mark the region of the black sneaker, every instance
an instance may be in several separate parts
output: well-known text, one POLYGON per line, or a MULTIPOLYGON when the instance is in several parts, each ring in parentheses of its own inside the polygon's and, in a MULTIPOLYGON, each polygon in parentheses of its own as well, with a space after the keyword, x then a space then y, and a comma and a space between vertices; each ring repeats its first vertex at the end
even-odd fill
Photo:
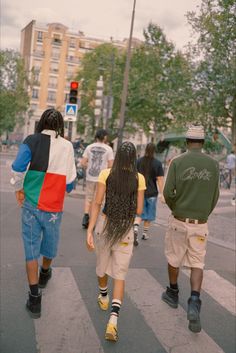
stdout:
POLYGON ((178 306, 179 299, 178 296, 179 291, 178 289, 174 289, 167 287, 166 291, 162 293, 162 300, 167 303, 170 307, 175 308, 179 307, 178 306))
POLYGON ((189 327, 188 325, 189 330, 195 333, 197 333, 201 331, 200 313, 201 305, 201 300, 196 296, 191 296, 188 300, 188 305, 187 318, 189 321, 189 327))
POLYGON ((138 232, 134 231, 134 244, 133 242, 134 246, 138 246, 139 244, 138 236, 138 232))
POLYGON ((40 318, 41 314, 41 303, 42 295, 41 291, 37 296, 32 295, 29 291, 29 297, 26 303, 26 308, 28 311, 31 317, 35 319, 40 318))
POLYGON ((52 270, 50 267, 46 273, 42 272, 42 268, 41 267, 39 277, 39 281, 38 286, 41 288, 45 288, 52 275, 52 270))
POLYGON ((88 214, 84 214, 82 222, 82 227, 85 229, 87 229, 89 224, 89 215, 88 214))

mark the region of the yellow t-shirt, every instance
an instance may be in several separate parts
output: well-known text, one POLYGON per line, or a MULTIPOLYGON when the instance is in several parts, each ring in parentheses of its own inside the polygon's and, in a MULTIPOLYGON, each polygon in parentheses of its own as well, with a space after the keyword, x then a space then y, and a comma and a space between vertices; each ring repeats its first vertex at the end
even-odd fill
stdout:
MULTIPOLYGON (((101 171, 98 178, 98 182, 102 183, 102 184, 106 185, 106 181, 110 173, 111 169, 109 168, 101 171)), ((146 190, 146 185, 144 176, 142 174, 138 173, 138 189, 139 191, 144 190, 146 190)))

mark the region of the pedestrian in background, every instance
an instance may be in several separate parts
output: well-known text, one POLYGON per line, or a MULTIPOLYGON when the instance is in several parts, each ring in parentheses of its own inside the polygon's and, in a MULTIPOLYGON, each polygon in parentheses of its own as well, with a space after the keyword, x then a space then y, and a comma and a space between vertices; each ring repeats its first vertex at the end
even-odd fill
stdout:
POLYGON ((154 158, 155 150, 155 145, 152 143, 148 143, 146 147, 144 156, 138 160, 137 165, 138 172, 144 175, 146 184, 147 187, 145 191, 144 206, 143 211, 141 217, 136 217, 134 224, 134 244, 136 247, 139 243, 138 238, 138 234, 139 226, 142 220, 144 222, 143 229, 142 239, 147 240, 149 237, 148 232, 151 222, 156 219, 156 211, 157 199, 158 193, 160 197, 162 197, 163 189, 164 173, 161 162, 157 159, 154 158))
POLYGON ((26 306, 30 314, 34 318, 38 318, 41 314, 41 302, 42 294, 39 289, 45 287, 52 274, 52 269, 51 267, 52 259, 56 257, 58 244, 65 192, 70 192, 73 188, 73 182, 76 176, 73 147, 71 143, 63 138, 64 134, 64 123, 61 113, 53 109, 48 109, 42 115, 37 127, 37 133, 28 136, 20 147, 16 158, 12 165, 13 176, 10 183, 14 185, 17 202, 22 208, 22 234, 24 246, 26 263, 26 269, 30 290, 26 306), (43 256, 41 269, 38 275, 38 260, 41 254, 43 256))
POLYGON ((107 168, 111 168, 114 159, 113 152, 112 148, 107 144, 107 139, 108 135, 107 130, 101 129, 96 132, 95 138, 96 142, 92 143, 91 145, 87 146, 83 154, 83 157, 80 163, 86 170, 86 188, 84 210, 84 214, 83 218, 82 223, 83 228, 87 229, 89 222, 89 216, 93 199, 95 195, 95 191, 98 178, 100 171, 107 168))
POLYGON ((133 242, 134 238, 133 229, 133 223, 136 214, 140 215, 142 213, 145 185, 145 181, 143 176, 137 172, 136 157, 136 150, 133 144, 129 142, 124 142, 117 151, 113 165, 111 169, 102 170, 99 176, 96 196, 92 208, 91 216, 87 233, 87 246, 89 250, 96 250, 97 259, 96 270, 100 292, 98 299, 98 304, 102 310, 107 310, 109 306, 108 285, 108 276, 112 277, 114 281, 113 290, 113 295, 110 318, 106 328, 105 339, 115 341, 118 339, 117 328, 117 321, 124 294, 125 278, 127 273, 133 250, 133 242), (104 195, 105 197, 105 204, 99 219, 98 218, 104 195), (95 241, 92 233, 96 224, 95 233, 95 241))
POLYGON ((232 181, 235 177, 236 165, 236 158, 235 151, 232 150, 228 155, 226 161, 226 167, 229 171, 228 188, 230 189, 231 187, 232 181))
POLYGON ((168 270, 170 285, 162 295, 162 300, 166 302, 171 308, 177 308, 179 300, 179 289, 178 284, 179 266, 185 266, 191 269, 190 277, 191 293, 188 302, 187 318, 189 321, 189 329, 193 332, 201 332, 200 312, 201 306, 200 294, 203 277, 203 272, 206 250, 208 230, 207 221, 217 202, 219 195, 219 166, 217 161, 201 152, 204 142, 204 130, 202 126, 191 126, 188 130, 186 135, 188 151, 173 159, 169 168, 163 192, 165 200, 172 212, 170 217, 165 239, 165 253, 168 263, 168 270))

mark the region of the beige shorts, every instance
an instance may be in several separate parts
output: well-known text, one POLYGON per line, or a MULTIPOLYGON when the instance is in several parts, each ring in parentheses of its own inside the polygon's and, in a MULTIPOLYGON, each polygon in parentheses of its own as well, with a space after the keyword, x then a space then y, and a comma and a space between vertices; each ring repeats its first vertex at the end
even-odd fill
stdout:
POLYGON ((176 219, 170 215, 168 227, 166 234, 165 241, 165 254, 169 264, 172 266, 177 268, 181 266, 197 268, 203 269, 205 264, 205 259, 207 240, 208 231, 208 227, 207 223, 201 224, 192 224, 180 221, 176 219))
POLYGON ((92 202, 95 196, 97 182, 90 181, 86 181, 86 193, 85 197, 87 202, 92 202))
POLYGON ((105 242, 104 237, 102 233, 104 228, 105 217, 100 216, 96 225, 94 234, 95 236, 95 249, 97 257, 96 270, 97 276, 102 277, 106 274, 115 279, 124 280, 128 270, 130 262, 133 252, 133 239, 134 241, 133 227, 122 240, 122 241, 114 245, 110 248, 105 242))

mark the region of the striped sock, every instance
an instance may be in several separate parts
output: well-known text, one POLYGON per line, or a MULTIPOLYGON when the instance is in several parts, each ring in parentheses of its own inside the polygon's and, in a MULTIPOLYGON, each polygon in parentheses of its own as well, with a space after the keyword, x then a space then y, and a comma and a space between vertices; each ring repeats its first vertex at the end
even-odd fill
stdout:
POLYGON ((135 234, 138 234, 139 227, 139 223, 138 225, 137 223, 133 225, 133 229, 135 234))
POLYGON ((121 307, 121 301, 118 299, 113 299, 112 302, 112 304, 110 316, 109 323, 112 323, 113 325, 117 325, 117 321, 119 316, 119 312, 121 307))
POLYGON ((149 237, 147 233, 149 228, 150 227, 144 227, 143 229, 143 233, 142 238, 144 239, 148 239, 149 237))
POLYGON ((101 295, 103 296, 101 297, 106 297, 108 293, 108 287, 107 286, 105 287, 100 287, 99 285, 99 290, 101 295))

